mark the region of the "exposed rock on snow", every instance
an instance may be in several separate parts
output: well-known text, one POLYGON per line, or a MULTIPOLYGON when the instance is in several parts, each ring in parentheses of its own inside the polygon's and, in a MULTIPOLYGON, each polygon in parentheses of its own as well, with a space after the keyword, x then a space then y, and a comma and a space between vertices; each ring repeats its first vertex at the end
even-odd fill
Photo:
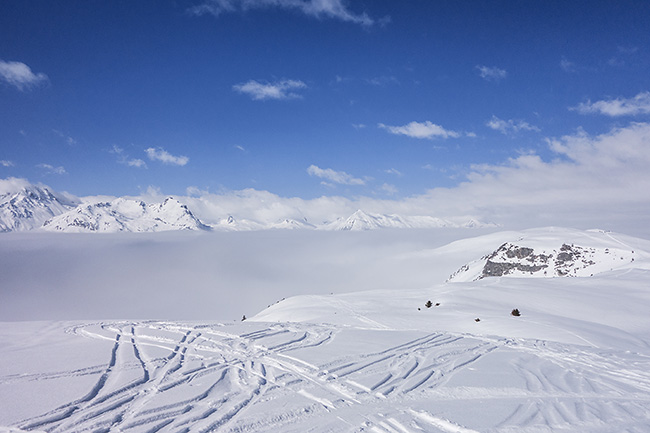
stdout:
MULTIPOLYGON (((449 281, 474 281, 489 277, 515 276, 562 277, 592 276, 596 273, 612 270, 627 266, 635 260, 636 253, 631 249, 622 249, 620 244, 615 244, 611 247, 596 240, 596 246, 583 246, 566 243, 556 246, 549 245, 545 246, 538 245, 534 248, 518 243, 508 242, 504 243, 494 251, 478 260, 463 265, 460 269, 450 276, 449 281)), ((533 239, 532 243, 540 243, 533 239)))
POLYGON ((110 202, 103 202, 80 205, 74 209, 50 219, 43 224, 43 230, 67 232, 150 232, 176 230, 205 230, 210 229, 194 216, 187 206, 170 197, 161 203, 147 204, 141 201, 119 198, 110 202))
POLYGON ((31 230, 39 227, 47 220, 70 210, 75 204, 55 194, 46 187, 41 187, 34 185, 29 185, 16 192, 11 192, 0 195, 0 232, 19 231, 31 230))

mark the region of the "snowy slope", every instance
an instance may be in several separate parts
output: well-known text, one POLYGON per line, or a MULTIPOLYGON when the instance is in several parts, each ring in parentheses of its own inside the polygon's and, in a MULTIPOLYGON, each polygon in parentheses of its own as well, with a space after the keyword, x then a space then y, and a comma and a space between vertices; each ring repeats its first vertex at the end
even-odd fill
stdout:
MULTIPOLYGON (((511 239, 489 253, 464 265, 449 277, 449 281, 471 281, 489 277, 507 276, 562 277, 592 276, 601 272, 638 267, 643 267, 647 260, 647 253, 641 250, 645 245, 638 240, 628 239, 624 236, 600 230, 578 231, 551 228, 533 230, 513 235, 511 239), (643 263, 635 263, 640 258, 643 263)), ((472 239, 462 242, 471 243, 472 239)))
POLYGON ((314 229, 317 227, 305 220, 297 220, 289 218, 284 219, 280 220, 273 224, 269 225, 269 228, 276 229, 288 229, 292 230, 299 229, 314 229))
POLYGON ((46 187, 41 187, 34 185, 28 185, 15 192, 10 192, 0 195, 0 232, 19 231, 25 231, 40 227, 48 219, 66 212, 72 208, 74 204, 56 195, 46 187))
MULTIPOLYGON (((427 287, 291 297, 274 304, 245 322, 199 323, 146 320, 0 323, 0 422, 5 431, 240 432, 508 433, 571 432, 648 432, 650 426, 650 242, 613 233, 547 228, 520 232, 501 232, 459 241, 428 251, 414 250, 411 257, 431 258, 433 267, 441 257, 457 260, 456 268, 472 258, 491 254, 507 241, 540 252, 571 244, 592 248, 634 249, 634 261, 616 269, 573 278, 535 278, 525 274, 449 283, 437 280, 427 287), (510 313, 515 307, 522 313, 517 318, 510 313)), ((588 259, 608 260, 604 252, 588 259)))
POLYGON ((47 231, 70 232, 150 232, 176 230, 205 230, 209 228, 198 220, 187 207, 171 197, 166 199, 162 203, 146 204, 141 201, 119 198, 113 201, 79 205, 74 209, 50 219, 45 222, 42 228, 47 231))

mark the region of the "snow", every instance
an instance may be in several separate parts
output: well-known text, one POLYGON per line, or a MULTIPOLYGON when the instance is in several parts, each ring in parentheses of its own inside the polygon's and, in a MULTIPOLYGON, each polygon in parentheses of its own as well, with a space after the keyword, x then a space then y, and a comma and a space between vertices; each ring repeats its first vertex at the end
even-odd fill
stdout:
MULTIPOLYGON (((489 232, 467 239, 468 230, 349 232, 295 231, 183 233, 89 237, 59 236, 46 233, 9 234, 0 246, 3 264, 12 251, 19 258, 2 268, 3 317, 26 296, 17 289, 20 259, 38 270, 49 263, 51 285, 65 295, 67 274, 90 264, 80 256, 104 253, 102 264, 118 271, 127 261, 144 263, 121 280, 101 281, 108 273, 97 275, 97 267, 86 271, 98 279, 86 281, 90 293, 94 284, 102 288, 59 313, 77 320, 0 322, 0 431, 245 432, 435 432, 440 433, 509 432, 648 432, 650 426, 650 242, 616 233, 555 228, 533 230, 489 232), (182 291, 196 310, 200 312, 210 288, 193 292, 191 286, 203 278, 213 278, 242 261, 236 297, 252 302, 263 293, 245 289, 256 274, 269 297, 278 300, 244 321, 144 319, 135 320, 85 319, 73 315, 81 308, 93 315, 92 305, 106 291, 124 303, 146 304, 182 291), (504 242, 550 253, 565 244, 584 247, 596 273, 574 277, 512 273, 501 277, 446 279, 458 268, 495 252, 504 242), (150 276, 144 256, 164 267, 192 251, 196 252, 174 269, 193 284, 159 285, 151 292, 139 286, 150 276), (208 265, 209 252, 216 263, 232 256, 218 273, 191 279, 191 274, 208 265), (521 311, 519 318, 509 314, 514 307, 521 311), (616 250, 617 267, 609 263, 616 250), (114 259, 131 253, 121 264, 114 259), (628 261, 617 256, 629 251, 628 261), (128 284, 140 272, 144 277, 128 284)), ((241 315, 225 292, 214 295, 225 304, 215 310, 241 315)), ((125 313, 115 305, 103 312, 125 313)), ((184 306, 175 302, 162 314, 184 306)))
MULTIPOLYGON (((245 231, 287 229, 361 231, 381 229, 472 228, 496 227, 495 224, 481 222, 471 217, 459 217, 443 219, 430 216, 409 216, 374 214, 358 210, 347 218, 341 217, 332 222, 312 223, 304 217, 298 220, 288 216, 272 221, 260 221, 228 215, 206 224, 197 218, 187 205, 169 196, 161 203, 146 203, 142 200, 123 197, 117 198, 102 197, 64 198, 69 195, 50 192, 48 187, 31 184, 24 179, 0 180, 0 232, 39 230, 72 233, 156 232, 178 230, 194 230, 245 231)), ((295 212, 291 209, 286 209, 290 214, 295 212)))
POLYGON ((54 217, 44 222, 42 229, 46 231, 71 232, 75 233, 92 232, 154 232, 174 230, 205 230, 209 228, 198 220, 185 205, 170 197, 160 203, 147 204, 141 201, 119 198, 109 202, 102 202, 79 205, 74 209, 54 217))
POLYGON ((15 186, 17 188, 0 192, 0 232, 21 231, 25 231, 32 230, 39 227, 48 219, 68 211, 69 209, 73 207, 74 203, 52 192, 49 188, 33 185, 26 183, 15 186))
POLYGON ((413 216, 403 217, 399 215, 371 214, 362 210, 358 210, 347 218, 340 218, 333 222, 322 225, 318 227, 323 230, 332 230, 355 231, 372 230, 384 228, 437 228, 450 227, 461 228, 490 227, 496 225, 482 223, 473 219, 444 219, 428 216, 413 216))

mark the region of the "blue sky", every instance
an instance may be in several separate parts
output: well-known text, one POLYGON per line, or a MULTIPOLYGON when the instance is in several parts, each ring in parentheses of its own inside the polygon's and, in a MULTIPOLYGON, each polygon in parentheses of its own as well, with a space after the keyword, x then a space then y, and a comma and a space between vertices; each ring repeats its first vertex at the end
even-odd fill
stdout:
MULTIPOLYGON (((221 193, 249 188, 307 200, 322 196, 365 197, 398 201, 420 196, 435 188, 456 188, 462 182, 476 182, 478 167, 497 168, 532 154, 548 165, 559 159, 575 161, 575 153, 557 151, 550 143, 563 137, 595 137, 650 120, 650 3, 646 1, 499 1, 187 0, 165 1, 6 1, 0 2, 0 178, 24 178, 78 195, 138 195, 152 186, 167 194, 221 193)), ((514 163, 523 173, 535 171, 514 163)))

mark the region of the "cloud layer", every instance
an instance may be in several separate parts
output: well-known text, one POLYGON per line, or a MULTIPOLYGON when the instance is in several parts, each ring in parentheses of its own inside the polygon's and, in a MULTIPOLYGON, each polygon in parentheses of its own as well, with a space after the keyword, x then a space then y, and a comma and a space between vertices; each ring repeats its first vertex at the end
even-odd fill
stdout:
POLYGON ((292 99, 298 99, 303 96, 293 91, 308 88, 304 82, 297 80, 282 80, 282 81, 262 83, 254 80, 252 80, 245 83, 241 83, 233 86, 234 90, 241 93, 246 94, 254 100, 264 100, 271 99, 275 100, 292 99))
POLYGON ((20 62, 0 60, 0 81, 3 81, 15 87, 21 91, 26 91, 48 82, 48 77, 43 73, 33 73, 30 67, 25 64, 20 62))

